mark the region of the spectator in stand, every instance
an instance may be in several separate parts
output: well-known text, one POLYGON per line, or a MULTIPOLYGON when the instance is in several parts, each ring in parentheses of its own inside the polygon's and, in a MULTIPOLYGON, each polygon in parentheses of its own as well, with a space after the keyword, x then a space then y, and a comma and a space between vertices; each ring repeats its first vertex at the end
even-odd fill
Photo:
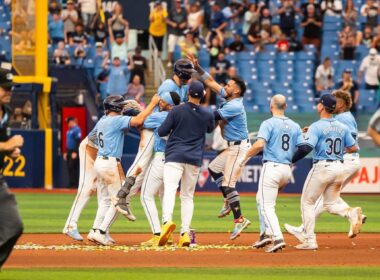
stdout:
POLYGON ((88 31, 89 33, 90 28, 93 23, 93 20, 97 12, 97 1, 95 0, 78 0, 78 4, 80 7, 82 22, 87 33, 88 31))
POLYGON ((132 57, 133 62, 134 66, 132 70, 131 71, 131 75, 132 79, 135 75, 138 75, 140 78, 141 83, 145 86, 145 75, 147 68, 147 62, 146 58, 140 53, 142 52, 141 47, 137 46, 135 50, 135 53, 132 57))
POLYGON ((219 31, 222 33, 223 33, 228 24, 227 20, 223 13, 219 2, 217 1, 211 1, 210 3, 212 11, 211 14, 210 25, 211 31, 219 31))
POLYGON ((287 39, 286 35, 283 33, 281 33, 276 45, 278 52, 288 52, 289 50, 289 41, 287 39))
POLYGON ((380 25, 378 25, 376 31, 377 29, 377 31, 372 43, 372 47, 377 49, 378 52, 380 52, 380 25))
POLYGON ((230 45, 228 47, 228 51, 236 52, 240 52, 245 50, 245 47, 241 37, 239 33, 235 32, 233 32, 234 34, 234 41, 230 43, 230 45))
POLYGON ((361 40, 361 35, 357 34, 356 33, 350 26, 345 26, 341 33, 340 31, 339 38, 340 47, 342 52, 342 59, 347 60, 354 60, 355 58, 355 50, 357 45, 361 40))
MULTIPOLYGON (((261 11, 261 14, 259 20, 259 27, 261 31, 262 29, 263 31, 264 27, 269 26, 270 28, 271 29, 272 27, 272 17, 268 8, 264 7, 261 11)), ((270 31, 271 34, 271 30, 270 31)))
POLYGON ((78 22, 75 26, 75 31, 70 35, 73 37, 69 37, 72 39, 73 43, 79 45, 77 44, 81 44, 83 45, 87 44, 88 39, 88 35, 84 32, 83 26, 82 24, 78 22))
POLYGON ((372 27, 368 25, 366 25, 364 29, 363 35, 362 39, 361 44, 364 44, 367 48, 371 48, 372 44, 373 44, 374 38, 373 34, 372 27))
POLYGON ((78 44, 74 51, 75 66, 82 67, 85 59, 87 55, 87 53, 83 45, 82 44, 78 44))
POLYGON ((68 42, 68 34, 70 33, 74 33, 75 29, 75 26, 78 20, 78 13, 74 7, 74 3, 73 0, 68 0, 67 3, 66 8, 62 13, 62 19, 64 23, 64 28, 65 42, 68 42))
MULTIPOLYGON (((118 4, 118 0, 102 0, 101 3, 102 9, 104 13, 106 20, 107 20, 113 16, 115 12, 115 9, 118 4)), ((120 29, 123 30, 125 29, 120 29)), ((119 8, 121 8, 120 6, 119 8)))
POLYGON ((129 59, 131 65, 122 65, 122 62, 119 57, 114 57, 112 60, 112 64, 109 68, 107 65, 109 57, 105 55, 102 66, 105 71, 99 75, 108 77, 107 87, 106 91, 107 95, 125 95, 127 92, 127 85, 129 84, 130 76, 130 70, 133 69, 133 60, 129 59))
POLYGON ((253 28, 258 25, 260 16, 260 11, 262 6, 259 6, 259 8, 257 8, 257 5, 253 3, 251 3, 250 5, 249 3, 248 9, 245 13, 244 16, 244 20, 243 25, 242 32, 244 35, 248 35, 250 29, 253 28))
POLYGON ((62 65, 69 65, 71 64, 69 52, 65 49, 65 45, 63 41, 59 41, 61 42, 58 42, 57 47, 54 51, 53 56, 53 61, 55 64, 62 65))
POLYGON ((301 25, 304 29, 304 31, 302 39, 302 43, 303 45, 307 44, 311 44, 314 45, 319 51, 321 41, 320 36, 321 36, 321 32, 322 22, 320 17, 316 11, 314 5, 308 5, 307 8, 307 14, 303 19, 301 23, 301 25))
POLYGON ((352 69, 348 68, 344 70, 343 75, 343 79, 337 84, 336 89, 344 90, 350 92, 352 100, 352 106, 350 110, 354 115, 355 117, 356 115, 356 106, 358 102, 359 98, 359 93, 358 86, 357 82, 354 81, 352 77, 352 69))
POLYGON ((228 70, 231 65, 230 61, 227 60, 223 52, 220 52, 218 55, 217 60, 211 66, 210 72, 211 72, 215 75, 215 79, 217 83, 221 83, 226 84, 227 74, 227 72, 228 70))
POLYGON ((312 5, 314 8, 314 9, 316 16, 320 17, 321 15, 321 8, 319 3, 316 3, 319 1, 313 0, 308 0, 308 2, 301 5, 301 13, 302 13, 304 18, 307 17, 308 17, 308 6, 312 5))
POLYGON ((292 0, 283 0, 281 5, 277 11, 277 12, 280 16, 280 26, 281 32, 285 34, 288 38, 290 35, 291 31, 295 29, 295 17, 296 13, 294 3, 292 0))
POLYGON ((156 1, 154 4, 154 7, 149 16, 150 23, 149 28, 149 32, 152 36, 159 52, 159 54, 157 55, 161 56, 162 49, 163 45, 163 40, 164 36, 166 33, 167 24, 166 23, 166 19, 168 15, 167 11, 163 7, 160 1, 156 1))
POLYGON ((48 27, 49 33, 50 43, 54 44, 54 45, 61 41, 64 41, 64 26, 63 22, 59 13, 55 13, 54 15, 53 13, 53 19, 50 23, 49 21, 48 27))
POLYGON ((129 84, 127 88, 127 93, 123 96, 127 99, 133 99, 140 103, 141 104, 143 104, 144 98, 143 100, 145 88, 144 87, 141 83, 140 76, 138 75, 134 75, 132 78, 132 82, 130 83, 129 84))
POLYGON ((208 33, 205 39, 208 49, 210 56, 210 65, 214 65, 213 64, 216 60, 219 53, 219 52, 223 51, 223 35, 221 31, 219 30, 214 30, 216 31, 208 32, 208 33))
POLYGON ((358 80, 359 84, 361 83, 363 74, 364 74, 365 80, 365 88, 368 89, 378 90, 379 89, 380 67, 380 57, 378 54, 377 50, 375 48, 371 48, 368 55, 362 60, 359 71, 358 80))
POLYGON ((195 37, 192 31, 187 29, 187 30, 184 31, 185 39, 180 42, 179 45, 181 49, 181 56, 186 58, 187 54, 192 54, 196 56, 197 56, 198 52, 198 51, 200 48, 201 47, 198 38, 195 37))
POLYGON ((50 0, 49 2, 48 11, 49 9, 49 14, 52 15, 56 13, 61 13, 62 8, 61 4, 56 1, 58 0, 50 0))
POLYGON ((167 67, 172 67, 173 57, 175 46, 181 44, 179 43, 185 39, 183 35, 187 25, 187 14, 185 9, 181 5, 181 0, 175 0, 174 7, 169 12, 168 18, 167 16, 166 21, 168 28, 168 60, 167 67))
POLYGON ((324 15, 331 16, 340 16, 342 13, 343 6, 341 0, 322 0, 321 5, 322 14, 324 15))
POLYGON ((127 20, 123 18, 123 13, 122 6, 118 3, 116 3, 113 10, 112 15, 107 21, 108 27, 111 27, 112 32, 116 38, 117 33, 122 34, 128 41, 129 29, 129 24, 127 20))
POLYGON ((343 12, 344 24, 345 26, 349 25, 350 26, 354 29, 356 29, 356 25, 358 14, 357 9, 355 8, 353 0, 347 0, 346 5, 343 12))
POLYGON ((106 44, 106 41, 108 37, 107 30, 105 24, 101 21, 99 21, 96 26, 94 30, 94 39, 96 43, 99 42, 103 43, 101 44, 106 44))
POLYGON ((256 45, 260 40, 260 36, 259 25, 254 25, 252 24, 248 32, 247 37, 248 40, 250 44, 256 45))
POLYGON ((303 50, 303 46, 301 42, 297 39, 297 32, 296 30, 292 30, 290 35, 289 42, 289 51, 292 52, 296 52, 301 51, 303 50))
POLYGON ((316 90, 319 96, 321 91, 325 90, 332 89, 334 85, 333 82, 334 73, 335 73, 334 69, 331 64, 331 61, 329 57, 326 57, 323 61, 323 63, 317 67, 315 75, 315 84, 316 90))
POLYGON ((277 41, 276 40, 275 38, 271 36, 270 30, 270 26, 264 26, 264 28, 260 31, 258 39, 256 44, 255 49, 256 52, 263 51, 265 50, 265 45, 272 44, 273 44, 277 41))
POLYGON ((113 32, 111 25, 109 25, 109 40, 111 48, 111 58, 113 61, 115 57, 117 57, 122 61, 123 61, 127 62, 128 48, 128 40, 127 36, 124 35, 127 34, 127 30, 124 32, 113 32))
POLYGON ((96 42, 95 45, 96 49, 95 47, 95 58, 101 56, 103 56, 103 53, 104 49, 103 51, 104 44, 101 42, 96 42))
POLYGON ((372 26, 372 27, 376 27, 378 24, 378 16, 380 13, 380 8, 377 2, 373 0, 367 0, 367 3, 362 5, 360 12, 361 16, 363 16, 367 17, 367 21, 366 24, 372 26))
POLYGON ((186 8, 188 13, 187 20, 187 24, 188 28, 192 31, 195 37, 199 37, 200 31, 202 27, 203 23, 203 12, 201 9, 201 4, 198 2, 196 2, 191 5, 186 4, 186 8))

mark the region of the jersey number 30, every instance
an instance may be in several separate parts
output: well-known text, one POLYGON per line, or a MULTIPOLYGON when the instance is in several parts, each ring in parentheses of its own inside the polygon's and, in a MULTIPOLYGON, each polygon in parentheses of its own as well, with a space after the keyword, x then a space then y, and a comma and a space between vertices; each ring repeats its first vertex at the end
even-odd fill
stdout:
POLYGON ((325 141, 325 142, 327 146, 326 154, 329 155, 335 154, 336 155, 340 155, 341 153, 342 139, 340 138, 333 139, 329 138, 328 137, 325 141))

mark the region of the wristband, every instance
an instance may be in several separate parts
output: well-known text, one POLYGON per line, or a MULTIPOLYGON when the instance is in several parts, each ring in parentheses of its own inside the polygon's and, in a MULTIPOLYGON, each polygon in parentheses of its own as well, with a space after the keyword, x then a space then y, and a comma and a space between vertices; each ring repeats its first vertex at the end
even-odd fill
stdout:
POLYGON ((208 72, 204 72, 200 77, 200 80, 203 82, 210 78, 210 74, 208 72))

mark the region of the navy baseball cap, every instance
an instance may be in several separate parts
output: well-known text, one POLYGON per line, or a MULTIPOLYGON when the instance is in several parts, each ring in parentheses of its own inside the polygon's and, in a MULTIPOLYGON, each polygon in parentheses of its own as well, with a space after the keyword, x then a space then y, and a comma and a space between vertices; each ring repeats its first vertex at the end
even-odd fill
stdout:
POLYGON ((351 73, 354 71, 350 68, 345 68, 344 71, 344 73, 351 73))
POLYGON ((188 91, 190 96, 194 98, 199 98, 199 99, 203 97, 205 91, 203 83, 202 83, 199 81, 192 81, 189 86, 189 90, 188 91))
POLYGON ((317 103, 321 103, 326 108, 334 110, 336 107, 336 97, 334 95, 330 94, 325 94, 318 98, 317 99, 317 103))

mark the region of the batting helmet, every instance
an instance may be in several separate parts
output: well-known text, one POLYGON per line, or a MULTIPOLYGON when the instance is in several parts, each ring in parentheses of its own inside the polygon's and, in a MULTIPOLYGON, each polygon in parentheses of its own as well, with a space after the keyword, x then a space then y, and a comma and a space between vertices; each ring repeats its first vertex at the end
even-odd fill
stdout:
POLYGON ((127 102, 124 98, 123 96, 117 95, 110 95, 112 96, 107 96, 104 100, 103 104, 104 110, 109 111, 120 113, 123 109, 123 107, 126 103, 127 102))
POLYGON ((193 63, 187 59, 180 59, 176 61, 174 65, 174 74, 178 76, 181 80, 186 80, 186 81, 190 79, 193 73, 197 72, 195 71, 193 63))

